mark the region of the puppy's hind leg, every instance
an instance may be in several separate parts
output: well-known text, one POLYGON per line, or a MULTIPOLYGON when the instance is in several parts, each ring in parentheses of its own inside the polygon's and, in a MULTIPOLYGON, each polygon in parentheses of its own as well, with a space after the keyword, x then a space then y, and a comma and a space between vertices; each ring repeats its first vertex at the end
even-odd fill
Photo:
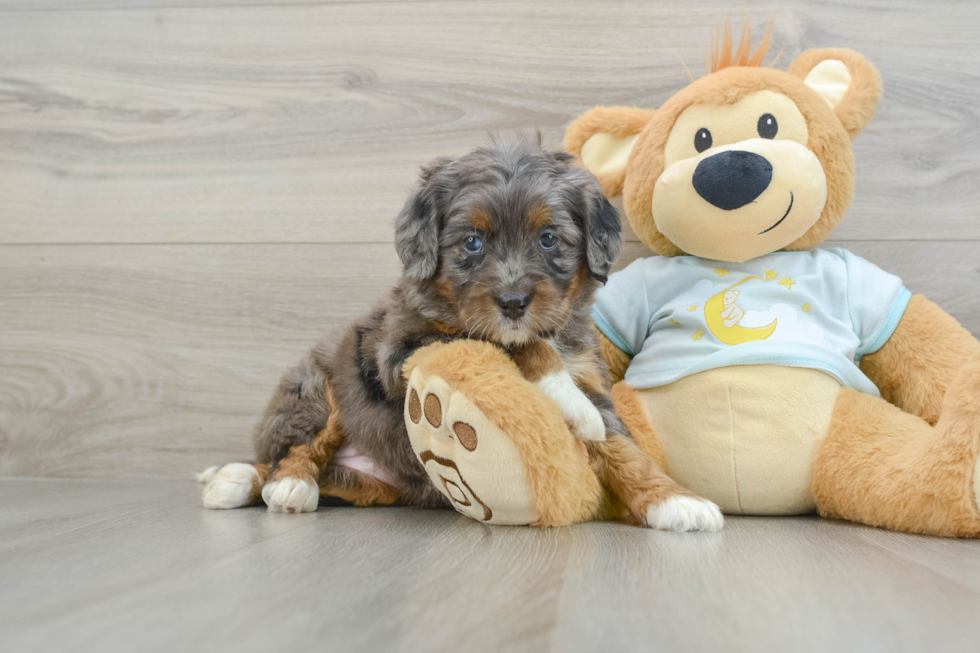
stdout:
POLYGON ((401 497, 398 489, 382 481, 343 467, 330 466, 320 478, 320 497, 337 499, 358 507, 362 507, 391 505, 397 503, 401 497))
POLYGON ((260 503, 262 490, 269 472, 269 465, 240 463, 233 463, 218 467, 213 467, 198 475, 198 479, 205 484, 202 497, 204 507, 210 509, 232 509, 260 503))

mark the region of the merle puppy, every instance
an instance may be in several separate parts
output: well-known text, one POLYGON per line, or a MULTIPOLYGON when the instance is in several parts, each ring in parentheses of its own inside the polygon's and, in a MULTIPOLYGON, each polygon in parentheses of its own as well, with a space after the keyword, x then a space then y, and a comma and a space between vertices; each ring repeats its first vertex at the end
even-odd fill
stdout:
POLYGON ((620 219, 593 175, 573 165, 570 154, 542 149, 540 143, 524 138, 493 144, 460 157, 439 159, 423 168, 419 184, 397 218, 395 244, 405 273, 381 306, 351 326, 342 337, 322 340, 298 366, 286 373, 253 434, 256 464, 234 463, 205 471, 204 506, 217 509, 234 508, 264 501, 271 511, 290 512, 315 511, 322 495, 359 505, 409 505, 421 507, 448 507, 448 500, 434 487, 412 450, 403 417, 406 385, 401 366, 414 351, 433 342, 469 337, 489 341, 509 352, 525 376, 556 401, 574 434, 587 442, 593 468, 638 523, 679 530, 720 528, 721 516, 713 504, 694 499, 671 480, 635 444, 609 398, 610 384, 590 315, 594 291, 604 281, 621 247, 620 219))

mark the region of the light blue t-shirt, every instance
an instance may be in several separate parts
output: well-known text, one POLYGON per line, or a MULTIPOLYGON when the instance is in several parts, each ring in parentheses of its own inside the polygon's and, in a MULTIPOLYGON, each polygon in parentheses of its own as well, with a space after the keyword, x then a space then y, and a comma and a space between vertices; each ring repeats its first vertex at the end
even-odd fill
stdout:
POLYGON ((878 397, 878 388, 861 372, 857 364, 862 356, 879 350, 894 332, 912 296, 900 279, 844 249, 773 253, 744 263, 727 263, 690 256, 640 258, 612 277, 598 293, 593 315, 599 329, 618 347, 633 357, 624 380, 638 389, 661 386, 702 371, 734 365, 771 364, 822 370, 845 385, 878 397))

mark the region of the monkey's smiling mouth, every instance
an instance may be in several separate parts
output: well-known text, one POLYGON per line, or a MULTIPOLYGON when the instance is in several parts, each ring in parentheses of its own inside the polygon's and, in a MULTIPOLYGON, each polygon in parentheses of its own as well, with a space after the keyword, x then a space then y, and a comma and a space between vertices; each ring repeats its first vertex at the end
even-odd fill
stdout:
POLYGON ((794 197, 791 190, 790 197, 790 201, 789 205, 784 214, 777 222, 765 230, 756 235, 761 235, 767 233, 775 228, 784 221, 789 214, 791 210, 793 205, 794 197))

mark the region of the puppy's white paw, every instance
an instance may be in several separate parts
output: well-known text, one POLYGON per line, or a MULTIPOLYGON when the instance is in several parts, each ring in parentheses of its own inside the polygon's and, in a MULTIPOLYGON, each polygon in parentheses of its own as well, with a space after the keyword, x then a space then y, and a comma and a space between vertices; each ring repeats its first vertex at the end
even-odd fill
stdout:
POLYGON ((647 525, 656 529, 680 532, 693 531, 717 531, 722 529, 724 520, 720 509, 713 503, 699 498, 684 496, 674 496, 659 504, 650 506, 647 510, 647 525))
POLYGON ((319 497, 319 487, 305 480, 293 477, 288 477, 268 482, 262 489, 262 497, 268 507, 268 511, 289 513, 312 512, 317 510, 319 497))
POLYGON ((198 477, 207 482, 202 494, 204 508, 213 509, 233 509, 248 505, 253 484, 260 474, 252 465, 241 463, 232 463, 219 467, 211 467, 198 477))
POLYGON ((583 440, 602 441, 606 439, 605 427, 601 414, 588 398, 575 384, 571 376, 567 371, 563 371, 547 375, 538 381, 537 385, 544 393, 557 403, 564 417, 568 421, 570 428, 576 437, 583 440))
POLYGON ((205 484, 212 480, 219 470, 221 466, 213 466, 208 468, 202 472, 195 475, 197 482, 205 484))

